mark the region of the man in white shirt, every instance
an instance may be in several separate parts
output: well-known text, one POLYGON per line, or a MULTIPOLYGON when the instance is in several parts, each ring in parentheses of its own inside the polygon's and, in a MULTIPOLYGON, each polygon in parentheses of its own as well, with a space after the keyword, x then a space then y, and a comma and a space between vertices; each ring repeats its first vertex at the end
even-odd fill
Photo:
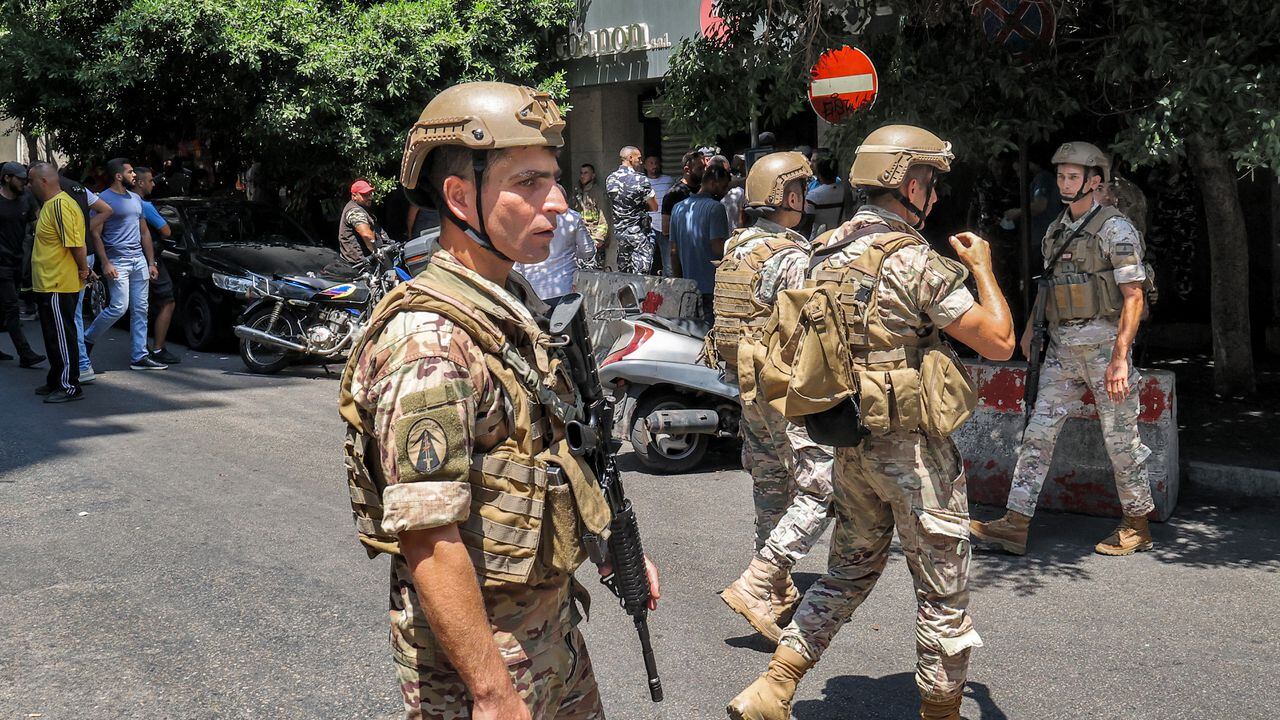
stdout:
POLYGON ((671 277, 671 262, 668 236, 662 232, 662 201, 667 192, 678 182, 678 178, 663 174, 661 167, 661 159, 655 155, 648 155, 644 161, 644 169, 657 200, 658 209, 649 213, 652 220, 652 228, 655 235, 655 246, 660 257, 661 266, 656 261, 654 270, 655 274, 660 266, 663 276, 671 277))
POLYGON ((578 269, 591 266, 596 250, 595 242, 588 233, 581 214, 571 209, 567 209, 558 216, 547 259, 539 263, 529 265, 516 263, 513 268, 525 277, 541 299, 554 307, 563 296, 573 291, 578 269))

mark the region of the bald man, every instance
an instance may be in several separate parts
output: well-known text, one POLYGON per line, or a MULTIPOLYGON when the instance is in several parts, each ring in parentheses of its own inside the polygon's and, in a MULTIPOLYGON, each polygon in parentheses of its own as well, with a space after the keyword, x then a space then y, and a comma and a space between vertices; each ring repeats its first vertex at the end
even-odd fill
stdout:
POLYGON ((606 179, 606 191, 612 206, 612 226, 614 237, 617 242, 617 268, 620 273, 648 274, 651 270, 654 250, 654 241, 649 213, 658 209, 656 195, 647 177, 638 170, 643 164, 642 155, 639 149, 633 146, 626 146, 619 151, 620 167, 606 179))

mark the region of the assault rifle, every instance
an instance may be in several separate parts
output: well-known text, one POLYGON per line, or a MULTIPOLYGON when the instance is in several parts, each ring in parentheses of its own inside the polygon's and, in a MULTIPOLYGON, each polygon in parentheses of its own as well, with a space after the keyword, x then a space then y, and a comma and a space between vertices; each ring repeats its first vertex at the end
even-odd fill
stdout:
POLYGON ((1048 294, 1053 291, 1046 276, 1041 276, 1035 279, 1037 289, 1032 312, 1032 336, 1029 344, 1028 367, 1024 384, 1024 427, 1030 422, 1038 396, 1038 389, 1042 363, 1048 340, 1048 325, 1046 317, 1046 305, 1048 294))
POLYGON ((573 293, 565 296, 552 313, 548 327, 550 334, 557 337, 569 365, 569 373, 583 401, 584 418, 566 423, 566 440, 572 454, 585 460, 594 472, 612 514, 607 543, 590 532, 581 539, 592 561, 598 565, 608 562, 612 571, 600 580, 618 598, 623 609, 633 619, 639 638, 651 697, 654 702, 662 702, 663 692, 656 665, 647 622, 648 605, 651 595, 640 536, 634 509, 625 495, 614 457, 622 444, 611 436, 613 420, 613 399, 603 394, 580 295, 573 293))

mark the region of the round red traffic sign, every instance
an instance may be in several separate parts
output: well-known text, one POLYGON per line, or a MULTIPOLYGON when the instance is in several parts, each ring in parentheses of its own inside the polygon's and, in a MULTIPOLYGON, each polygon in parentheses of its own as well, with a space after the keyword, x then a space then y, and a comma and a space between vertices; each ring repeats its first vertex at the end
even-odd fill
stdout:
POLYGON ((846 46, 840 49, 830 50, 822 55, 812 69, 809 97, 812 108, 820 117, 834 124, 838 123, 855 111, 871 107, 878 93, 878 75, 869 57, 859 49, 846 46))

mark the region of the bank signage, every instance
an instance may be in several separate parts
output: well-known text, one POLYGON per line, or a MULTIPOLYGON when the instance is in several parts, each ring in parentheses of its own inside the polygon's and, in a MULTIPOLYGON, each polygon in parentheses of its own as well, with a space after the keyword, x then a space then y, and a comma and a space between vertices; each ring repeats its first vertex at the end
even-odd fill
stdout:
POLYGON ((568 84, 575 87, 622 82, 651 80, 663 77, 669 68, 670 55, 681 40, 696 35, 700 29, 700 12, 704 3, 694 0, 579 0, 577 17, 566 33, 554 38, 552 44, 557 58, 565 64, 568 84))
POLYGON ((571 28, 570 34, 556 43, 555 51, 558 58, 562 60, 599 57, 624 53, 670 48, 672 43, 668 32, 659 37, 652 36, 648 23, 636 22, 628 25, 602 28, 594 30, 579 28, 571 28))

